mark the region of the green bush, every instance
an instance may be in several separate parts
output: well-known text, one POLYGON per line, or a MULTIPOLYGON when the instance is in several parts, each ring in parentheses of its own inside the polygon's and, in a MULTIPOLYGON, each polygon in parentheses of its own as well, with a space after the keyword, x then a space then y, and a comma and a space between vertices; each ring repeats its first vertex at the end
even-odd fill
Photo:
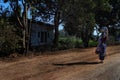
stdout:
POLYGON ((10 54, 14 52, 16 52, 17 49, 22 47, 21 44, 18 44, 22 41, 19 35, 18 36, 16 32, 17 32, 16 26, 4 23, 6 24, 4 25, 0 25, 0 56, 5 55, 5 56, 10 54))
MULTIPOLYGON (((72 37, 60 37, 59 40, 59 44, 58 48, 59 50, 63 50, 73 48, 79 48, 83 47, 82 44, 83 46, 82 40, 80 38, 72 37)), ((98 44, 98 42, 91 40, 90 40, 88 45, 90 46, 88 47, 96 47, 98 44)))
POLYGON ((80 39, 76 39, 75 48, 81 48, 82 46, 82 40, 80 39))
POLYGON ((91 40, 89 42, 89 47, 96 47, 98 44, 98 42, 91 40))
POLYGON ((78 39, 75 37, 61 37, 59 40, 59 44, 58 49, 63 50, 65 49, 76 48, 80 47, 82 43, 80 39, 78 39))

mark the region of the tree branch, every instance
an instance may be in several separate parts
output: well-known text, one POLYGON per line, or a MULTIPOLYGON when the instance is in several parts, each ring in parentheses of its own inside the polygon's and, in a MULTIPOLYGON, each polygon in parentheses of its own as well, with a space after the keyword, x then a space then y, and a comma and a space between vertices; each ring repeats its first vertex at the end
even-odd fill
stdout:
POLYGON ((22 22, 21 22, 19 17, 17 16, 16 16, 19 23, 22 28, 24 28, 22 22))

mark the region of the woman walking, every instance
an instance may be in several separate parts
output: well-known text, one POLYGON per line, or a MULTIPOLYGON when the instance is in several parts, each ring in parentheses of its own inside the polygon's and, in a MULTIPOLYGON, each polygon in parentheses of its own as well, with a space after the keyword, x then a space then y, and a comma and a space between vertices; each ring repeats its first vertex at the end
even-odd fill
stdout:
POLYGON ((101 32, 101 36, 99 37, 97 49, 96 48, 96 53, 100 54, 99 55, 99 59, 102 64, 106 54, 106 42, 108 38, 108 28, 106 27, 102 27, 101 32))

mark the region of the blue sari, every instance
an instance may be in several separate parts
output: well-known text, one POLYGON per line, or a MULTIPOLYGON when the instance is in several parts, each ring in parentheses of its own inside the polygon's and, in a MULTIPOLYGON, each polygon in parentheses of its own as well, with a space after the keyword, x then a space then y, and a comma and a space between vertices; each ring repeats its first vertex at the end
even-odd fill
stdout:
POLYGON ((99 50, 99 58, 100 60, 104 60, 106 52, 106 39, 107 35, 104 33, 102 33, 98 41, 98 43, 99 43, 97 47, 99 50))

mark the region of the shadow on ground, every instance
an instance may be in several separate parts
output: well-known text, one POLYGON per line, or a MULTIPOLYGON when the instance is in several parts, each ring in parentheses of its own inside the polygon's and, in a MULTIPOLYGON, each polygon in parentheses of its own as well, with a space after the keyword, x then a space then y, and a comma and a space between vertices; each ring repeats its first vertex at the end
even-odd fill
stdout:
POLYGON ((93 65, 100 64, 100 62, 74 62, 70 63, 53 63, 54 66, 66 66, 79 65, 93 65))

